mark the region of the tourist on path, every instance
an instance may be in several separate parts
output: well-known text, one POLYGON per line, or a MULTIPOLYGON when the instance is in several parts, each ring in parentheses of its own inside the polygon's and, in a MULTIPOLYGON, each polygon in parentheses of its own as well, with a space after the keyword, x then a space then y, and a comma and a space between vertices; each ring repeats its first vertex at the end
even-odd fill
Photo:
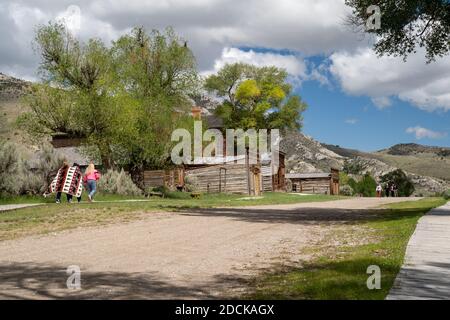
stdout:
POLYGON ((97 182, 100 178, 100 174, 95 168, 94 164, 92 163, 91 162, 86 170, 84 177, 84 181, 87 185, 89 191, 88 198, 91 203, 94 199, 94 196, 96 192, 97 186, 97 182))

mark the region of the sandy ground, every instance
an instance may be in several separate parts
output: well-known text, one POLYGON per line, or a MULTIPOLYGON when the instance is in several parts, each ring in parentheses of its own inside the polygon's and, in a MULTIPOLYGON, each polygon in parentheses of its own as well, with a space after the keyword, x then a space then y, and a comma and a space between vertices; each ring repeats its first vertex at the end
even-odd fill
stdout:
POLYGON ((352 199, 317 203, 194 210, 180 213, 156 213, 150 217, 129 223, 91 228, 81 228, 38 237, 30 237, 0 243, 0 298, 7 299, 27 298, 36 299, 81 298, 107 299, 142 298, 149 299, 180 298, 203 299, 225 297, 237 294, 245 287, 245 280, 263 271, 281 265, 298 264, 309 258, 301 250, 318 242, 335 226, 364 216, 364 209, 374 208, 382 204, 403 201, 412 199, 393 198, 373 199, 352 199), (67 267, 77 265, 81 271, 81 290, 67 289, 67 267))

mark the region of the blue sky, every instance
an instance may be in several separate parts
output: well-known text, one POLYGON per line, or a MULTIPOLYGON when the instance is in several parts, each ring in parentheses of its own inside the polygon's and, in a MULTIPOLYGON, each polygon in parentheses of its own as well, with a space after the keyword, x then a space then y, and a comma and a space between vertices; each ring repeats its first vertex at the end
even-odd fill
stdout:
MULTIPOLYGON (((374 103, 370 97, 362 95, 352 95, 342 90, 340 83, 329 72, 325 72, 328 83, 324 84, 308 76, 295 89, 294 93, 300 95, 303 101, 307 103, 308 108, 303 115, 304 119, 302 132, 321 142, 364 151, 375 151, 387 148, 398 143, 416 143, 437 146, 450 146, 450 112, 441 110, 431 111, 424 110, 411 103, 403 101, 395 97, 389 97, 390 105, 382 109, 374 103), (437 134, 435 138, 416 136, 415 132, 407 132, 408 128, 431 128, 437 134)), ((302 55, 288 50, 278 50, 267 48, 256 48, 242 47, 238 50, 263 54, 271 53, 285 56, 302 55)), ((322 65, 329 65, 329 57, 319 56, 303 58, 307 68, 313 68, 322 65)))
POLYGON ((430 112, 422 110, 411 104, 395 98, 391 100, 393 104, 385 109, 380 109, 374 105, 370 98, 362 96, 355 96, 347 94, 335 85, 331 87, 322 85, 315 81, 306 81, 296 91, 308 105, 308 109, 304 114, 304 123, 303 132, 322 142, 365 151, 373 151, 383 149, 398 143, 416 143, 440 146, 450 146, 450 139, 449 135, 434 139, 427 138, 417 139, 414 134, 406 132, 407 128, 420 126, 440 132, 450 132, 450 113, 439 111, 430 112))

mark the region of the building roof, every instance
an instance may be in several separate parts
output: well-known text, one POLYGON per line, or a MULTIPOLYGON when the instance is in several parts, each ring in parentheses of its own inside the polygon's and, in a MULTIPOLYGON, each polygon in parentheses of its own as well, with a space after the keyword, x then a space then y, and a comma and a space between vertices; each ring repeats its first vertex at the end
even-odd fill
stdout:
POLYGON ((286 178, 291 179, 306 179, 323 178, 327 178, 331 177, 331 173, 325 173, 320 172, 316 173, 303 173, 305 174, 297 173, 290 173, 286 174, 286 178))

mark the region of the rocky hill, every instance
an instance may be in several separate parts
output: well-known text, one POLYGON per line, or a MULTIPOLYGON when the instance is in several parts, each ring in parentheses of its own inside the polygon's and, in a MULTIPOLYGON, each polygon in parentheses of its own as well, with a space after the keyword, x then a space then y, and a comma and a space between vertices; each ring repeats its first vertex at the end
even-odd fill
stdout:
POLYGON ((4 74, 0 72, 0 101, 6 101, 15 100, 19 99, 28 88, 30 84, 29 82, 9 76, 4 74))
POLYGON ((444 154, 447 148, 431 147, 416 145, 398 145, 388 149, 372 153, 363 152, 331 145, 323 144, 299 132, 293 132, 285 136, 281 144, 281 149, 286 152, 286 160, 287 172, 329 172, 331 167, 342 170, 345 163, 349 164, 359 169, 359 174, 369 173, 375 177, 379 177, 398 168, 405 171, 415 184, 416 194, 421 195, 433 194, 444 191, 450 188, 450 177, 446 180, 444 172, 450 172, 450 157, 444 154), (403 152, 404 155, 393 155, 389 153, 403 152))
POLYGON ((24 133, 19 130, 15 126, 15 121, 20 114, 26 109, 21 99, 30 87, 31 83, 23 80, 19 79, 0 73, 0 138, 15 142, 19 144, 21 149, 25 151, 30 147, 24 145, 25 136, 24 133))

